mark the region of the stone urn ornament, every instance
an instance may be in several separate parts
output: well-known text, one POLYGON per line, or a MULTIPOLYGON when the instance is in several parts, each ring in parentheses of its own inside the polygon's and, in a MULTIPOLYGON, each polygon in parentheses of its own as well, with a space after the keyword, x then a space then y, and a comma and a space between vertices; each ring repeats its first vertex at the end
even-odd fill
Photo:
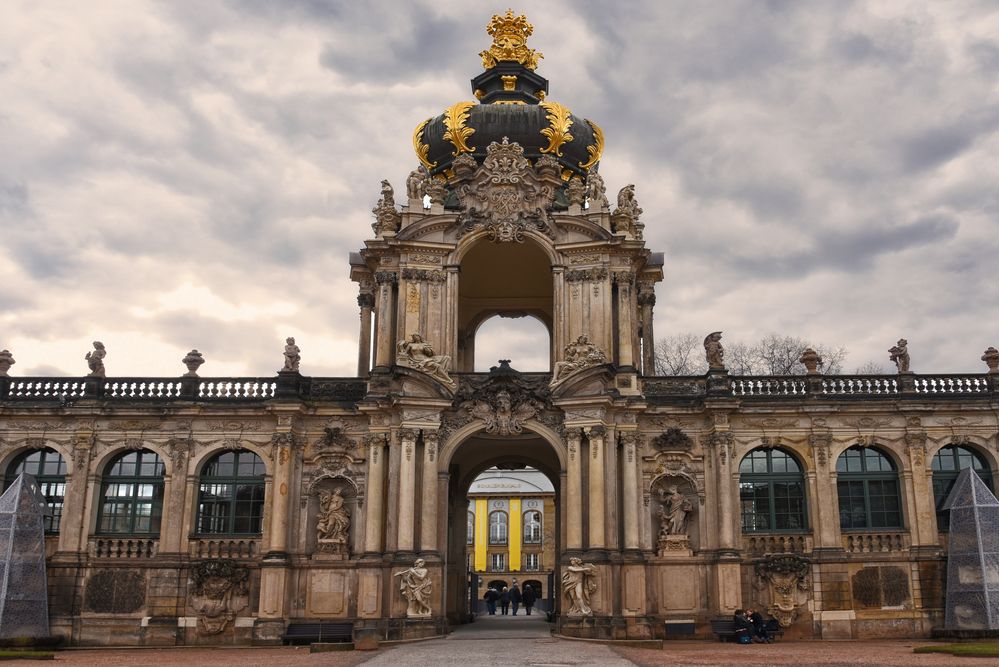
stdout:
MULTIPOLYGON (((989 373, 999 373, 999 350, 991 346, 986 349, 981 358, 981 360, 987 364, 989 373)), ((0 374, 2 374, 2 362, 0 362, 0 374)), ((0 353, 0 359, 2 359, 2 353, 0 353)))
POLYGON ((823 360, 819 354, 812 348, 808 347, 803 352, 799 360, 805 367, 808 374, 819 374, 819 367, 823 365, 823 360))
POLYGON ((182 359, 182 363, 187 367, 188 372, 183 375, 183 377, 198 377, 198 369, 205 361, 203 356, 197 349, 193 349, 182 359))
POLYGON ((10 367, 16 363, 12 355, 9 350, 5 349, 0 351, 0 377, 7 377, 10 367))

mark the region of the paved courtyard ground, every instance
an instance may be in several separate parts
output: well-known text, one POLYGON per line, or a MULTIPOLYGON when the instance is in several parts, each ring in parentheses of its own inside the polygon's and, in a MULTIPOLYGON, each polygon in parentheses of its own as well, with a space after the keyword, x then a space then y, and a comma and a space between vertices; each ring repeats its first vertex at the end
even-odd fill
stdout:
POLYGON ((640 667, 718 665, 736 665, 740 667, 761 667, 773 665, 822 666, 834 667, 863 665, 919 667, 949 666, 966 664, 972 667, 999 665, 999 660, 912 653, 914 647, 932 643, 925 641, 790 641, 767 645, 744 646, 707 641, 666 642, 663 650, 611 647, 602 644, 553 638, 543 616, 480 617, 476 623, 460 627, 446 638, 406 644, 371 652, 335 652, 310 654, 307 647, 259 648, 241 648, 73 650, 58 652, 56 660, 62 664, 109 667, 124 665, 147 667, 174 665, 225 667, 282 667, 294 665, 322 665, 330 667, 410 667, 640 667))

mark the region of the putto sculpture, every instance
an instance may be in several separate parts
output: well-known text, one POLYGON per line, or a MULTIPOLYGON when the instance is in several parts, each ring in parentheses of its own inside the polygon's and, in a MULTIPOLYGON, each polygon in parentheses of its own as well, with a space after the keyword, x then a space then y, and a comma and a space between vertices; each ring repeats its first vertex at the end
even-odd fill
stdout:
POLYGON ((183 377, 198 377, 198 369, 205 362, 203 355, 197 349, 193 349, 182 359, 182 363, 187 367, 188 372, 183 375, 183 377))
POLYGON ((606 354, 595 345, 589 342, 587 334, 583 334, 575 341, 567 345, 564 349, 564 360, 555 363, 551 385, 559 383, 572 374, 583 369, 606 363, 606 354))
POLYGON ((609 201, 606 194, 606 187, 604 181, 597 171, 592 170, 587 174, 586 193, 586 199, 588 200, 590 208, 594 208, 598 210, 604 210, 609 208, 609 201))
POLYGON ((408 339, 400 341, 397 346, 397 356, 396 361, 397 365, 409 367, 427 374, 433 377, 445 385, 454 386, 454 382, 448 374, 450 368, 451 358, 447 355, 436 355, 431 345, 418 333, 411 333, 408 339))
POLYGON ((11 366, 16 363, 10 351, 6 349, 0 351, 0 377, 6 377, 11 366))
POLYGON ((426 191, 425 185, 427 177, 427 173, 422 166, 417 169, 411 171, 406 181, 407 193, 407 198, 411 201, 418 200, 422 201, 424 195, 426 191))
POLYGON ((300 362, 301 358, 300 353, 300 349, 296 344, 295 337, 287 337, 284 352, 284 365, 281 372, 299 372, 300 362))
POLYGON ((721 343, 722 332, 718 331, 710 334, 705 338, 704 345, 706 360, 710 370, 724 370, 724 349, 721 343))
POLYGON ((907 348, 907 340, 903 338, 898 341, 895 346, 889 349, 890 356, 890 360, 896 364, 899 373, 908 373, 910 365, 910 357, 907 348))
POLYGON ((432 592, 432 581, 426 568, 424 559, 420 558, 415 560, 412 567, 397 573, 393 576, 401 577, 399 590, 403 597, 408 602, 407 609, 407 618, 425 618, 431 616, 432 610, 430 605, 432 592))
POLYGON ((319 496, 319 507, 317 515, 317 545, 318 551, 328 553, 346 553, 349 536, 349 531, 351 523, 350 513, 345 504, 345 499, 342 494, 342 490, 338 487, 331 492, 326 490, 320 491, 319 496))
POLYGON ((562 591, 570 607, 566 612, 568 616, 593 616, 591 605, 591 596, 597 589, 597 584, 595 579, 596 569, 592 563, 583 563, 579 557, 572 557, 569 566, 564 568, 561 580, 562 591))
POLYGON ((632 183, 622 188, 619 192, 617 200, 617 207, 611 216, 612 231, 617 232, 624 232, 641 240, 643 225, 638 221, 643 211, 638 205, 635 195, 635 187, 632 183))
POLYGON ((85 359, 88 363, 88 366, 90 370, 89 377, 100 377, 102 378, 106 376, 105 367, 103 361, 107 354, 106 349, 103 343, 99 341, 94 341, 93 344, 94 349, 85 355, 85 359))

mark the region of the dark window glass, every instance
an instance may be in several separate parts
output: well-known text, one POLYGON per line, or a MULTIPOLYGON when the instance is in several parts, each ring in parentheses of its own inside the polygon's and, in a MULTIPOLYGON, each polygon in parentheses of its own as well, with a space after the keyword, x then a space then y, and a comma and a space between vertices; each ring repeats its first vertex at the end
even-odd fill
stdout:
POLYGON ((8 468, 5 478, 4 489, 8 488, 22 472, 35 476, 41 493, 45 496, 51 515, 44 518, 43 523, 46 533, 53 534, 58 533, 62 514, 66 485, 65 478, 67 471, 66 464, 60 453, 52 448, 24 452, 16 457, 8 468))
POLYGON ((261 533, 264 502, 265 466, 259 456, 248 450, 222 452, 206 463, 199 480, 199 496, 196 529, 199 534, 253 535, 261 533))
POLYGON ((157 454, 148 449, 121 454, 110 462, 102 479, 101 503, 98 510, 97 533, 102 534, 159 535, 162 510, 164 464, 157 454))
POLYGON ((947 445, 940 449, 932 460, 932 482, 936 508, 937 523, 939 531, 949 531, 949 511, 944 511, 942 507, 948 496, 961 470, 970 467, 976 471, 991 491, 993 489, 992 474, 987 463, 984 458, 972 449, 956 445, 947 445))
POLYGON ((740 507, 743 532, 800 531, 807 529, 804 484, 801 466, 791 454, 779 449, 758 449, 750 451, 740 464, 740 507))
POLYGON ((877 449, 853 446, 843 452, 837 461, 839 508, 841 529, 846 530, 902 529, 902 514, 897 471, 891 459, 877 449))

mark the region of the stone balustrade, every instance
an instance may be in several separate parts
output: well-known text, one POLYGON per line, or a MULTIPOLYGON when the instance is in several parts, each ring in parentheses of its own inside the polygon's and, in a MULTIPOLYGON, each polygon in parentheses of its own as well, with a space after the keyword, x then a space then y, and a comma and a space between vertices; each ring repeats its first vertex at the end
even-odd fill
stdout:
POLYGON ((846 533, 842 534, 842 544, 845 551, 849 554, 861 554, 906 552, 910 549, 911 541, 909 533, 896 531, 897 532, 868 532, 846 533))
POLYGON ((103 537, 95 537, 90 539, 90 557, 101 559, 118 559, 141 560, 154 558, 158 548, 158 538, 141 538, 137 537, 127 538, 103 537))
POLYGON ((813 536, 809 533, 748 533, 742 535, 742 543, 741 547, 744 554, 751 557, 759 557, 768 554, 784 553, 807 554, 813 550, 813 536))
POLYGON ((204 538, 196 538, 189 541, 189 555, 193 558, 201 559, 210 558, 222 558, 234 560, 257 558, 260 553, 260 538, 220 538, 216 539, 204 538))

